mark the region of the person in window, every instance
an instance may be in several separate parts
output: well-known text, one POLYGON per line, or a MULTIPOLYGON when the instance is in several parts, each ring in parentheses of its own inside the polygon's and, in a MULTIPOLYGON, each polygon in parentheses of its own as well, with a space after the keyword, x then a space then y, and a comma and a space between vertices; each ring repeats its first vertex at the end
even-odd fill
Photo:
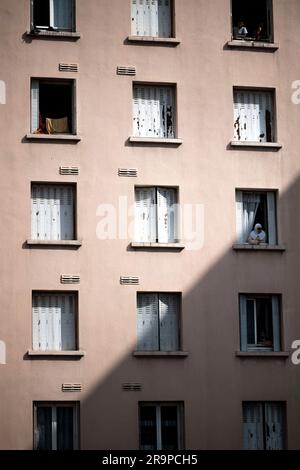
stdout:
POLYGON ((262 23, 261 22, 258 26, 258 27, 255 34, 255 40, 258 41, 262 41, 264 32, 264 24, 262 23))
POLYGON ((239 21, 238 25, 239 26, 234 28, 234 37, 242 38, 247 36, 248 35, 248 31, 243 21, 239 21))
POLYGON ((262 243, 266 243, 266 233, 263 231, 262 226, 261 224, 257 223, 254 228, 251 232, 248 239, 248 243, 249 243, 253 245, 258 245, 262 243))

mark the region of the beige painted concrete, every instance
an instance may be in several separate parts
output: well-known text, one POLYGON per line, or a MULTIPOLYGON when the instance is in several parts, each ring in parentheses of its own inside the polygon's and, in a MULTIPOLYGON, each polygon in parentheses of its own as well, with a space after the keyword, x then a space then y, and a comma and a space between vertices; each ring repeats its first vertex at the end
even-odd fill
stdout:
POLYGON ((212 449, 240 449, 242 444, 242 400, 283 400, 287 402, 287 444, 290 449, 300 449, 300 366, 296 367, 286 357, 264 358, 235 356, 239 346, 238 292, 282 294, 284 350, 289 350, 292 341, 300 338, 299 285, 300 213, 300 107, 291 103, 291 83, 300 78, 300 64, 297 54, 300 44, 300 3, 296 0, 274 0, 275 43, 279 45, 278 51, 226 48, 230 39, 230 0, 176 0, 176 28, 179 45, 124 42, 130 34, 130 0, 77 0, 77 29, 81 36, 77 41, 51 38, 35 39, 25 34, 30 27, 30 0, 0 0, 0 79, 6 81, 7 105, 0 105, 1 213, 0 249, 0 337, 7 345, 7 365, 0 365, 0 449, 32 449, 32 404, 34 400, 81 400, 81 449, 134 449, 138 447, 138 400, 185 401, 185 448, 212 449), (179 186, 181 203, 205 204, 205 247, 196 251, 144 251, 127 249, 132 239, 98 241, 96 209, 100 203, 118 204, 118 196, 127 196, 133 204, 134 184, 179 186), (31 347, 31 290, 74 290, 74 286, 61 286, 61 273, 80 273, 79 298, 79 348, 87 353, 82 359, 27 358, 26 353, 31 347), (77 183, 78 211, 78 238, 83 244, 77 250, 66 247, 32 248, 25 245, 30 236, 30 185, 32 181, 77 183), (117 65, 136 66, 136 81, 177 83, 178 136, 184 142, 177 147, 127 143, 132 133, 132 77, 115 75, 117 65), (190 354, 186 357, 135 357, 136 325, 136 294, 138 290, 183 292, 183 350, 190 354), (82 141, 29 141, 24 138, 30 131, 30 77, 74 78, 77 82, 77 133, 82 141), (235 188, 275 189, 279 191, 279 243, 287 247, 285 252, 244 252, 231 250, 235 239, 235 188), (281 150, 230 148, 233 133, 233 85, 276 88, 278 142, 282 145, 281 150), (72 74, 58 72, 58 62, 79 63, 79 72, 72 74), (63 393, 60 386, 66 382, 83 383, 82 393, 63 393), (140 276, 140 286, 123 286, 118 282, 121 275, 140 276), (80 176, 60 176, 59 166, 80 166, 80 176), (138 169, 138 178, 118 178, 118 167, 138 169), (142 383, 142 392, 122 392, 122 382, 142 383))

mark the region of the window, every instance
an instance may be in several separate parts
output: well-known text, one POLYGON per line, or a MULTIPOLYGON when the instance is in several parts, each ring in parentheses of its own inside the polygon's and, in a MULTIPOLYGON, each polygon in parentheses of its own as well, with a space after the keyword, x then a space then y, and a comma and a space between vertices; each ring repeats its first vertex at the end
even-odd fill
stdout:
POLYGON ((135 138, 136 137, 169 138, 175 138, 175 86, 161 86, 157 85, 153 86, 143 85, 134 85, 133 90, 133 130, 135 138))
POLYGON ((286 411, 284 402, 243 402, 243 450, 283 450, 285 446, 285 429, 286 411))
POLYGON ((281 351, 281 328, 280 307, 279 296, 275 295, 240 295, 240 327, 241 351, 256 352, 266 352, 270 351, 277 352, 281 351))
POLYGON ((34 405, 34 450, 77 450, 79 447, 79 403, 75 402, 56 402, 52 403, 42 402, 36 402, 34 405))
POLYGON ((33 351, 77 351, 77 294, 73 292, 33 292, 32 305, 32 323, 33 351))
POLYGON ((33 0, 33 29, 40 30, 75 31, 75 5, 74 0, 33 0))
POLYGON ((75 236, 75 219, 74 215, 75 207, 75 188, 73 185, 39 184, 32 184, 31 191, 31 236, 33 240, 47 240, 51 241, 62 240, 73 240, 75 236))
POLYGON ((137 336, 138 340, 137 349, 140 351, 178 351, 180 346, 179 337, 180 298, 180 294, 168 293, 138 293, 137 298, 137 336))
POLYGON ((177 403, 171 402, 161 403, 141 402, 139 405, 139 417, 140 439, 140 450, 162 450, 171 451, 183 449, 183 403, 177 403))
POLYGON ((172 0, 131 0, 132 35, 137 36, 149 36, 154 37, 169 38, 173 36, 172 25, 172 0))
POLYGON ((244 89, 234 89, 234 141, 244 141, 265 143, 268 142, 275 142, 275 133, 274 128, 275 124, 274 115, 274 91, 256 91, 244 89))
POLYGON ((178 209, 177 200, 177 188, 153 187, 137 187, 135 190, 135 238, 137 242, 147 242, 170 243, 174 243, 178 241, 178 218, 177 213, 178 209))
POLYGON ((232 13, 233 39, 238 39, 251 40, 265 42, 273 42, 273 29, 272 6, 272 0, 232 0, 232 13))
POLYGON ((75 80, 36 79, 32 79, 31 84, 31 132, 38 134, 76 134, 75 117, 75 80))
POLYGON ((238 243, 247 243, 249 236, 257 223, 261 224, 264 232, 266 233, 265 243, 272 245, 276 245, 277 241, 277 228, 276 205, 276 193, 273 191, 242 191, 238 190, 236 193, 236 213, 237 235, 238 243))

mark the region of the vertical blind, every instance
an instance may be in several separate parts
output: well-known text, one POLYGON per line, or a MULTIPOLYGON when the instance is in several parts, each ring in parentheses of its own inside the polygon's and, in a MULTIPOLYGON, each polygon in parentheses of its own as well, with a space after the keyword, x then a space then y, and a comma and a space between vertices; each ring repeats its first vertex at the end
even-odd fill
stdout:
POLYGON ((37 293, 33 295, 32 317, 33 327, 33 350, 47 351, 76 350, 76 309, 75 294, 45 293, 37 293))
POLYGON ((73 0, 50 0, 50 25, 57 29, 62 30, 67 30, 69 31, 73 29, 73 0))
POLYGON ((132 35, 141 36, 147 36, 167 38, 172 36, 171 4, 171 0, 131 0, 132 35))
POLYGON ((134 85, 133 92, 133 128, 134 136, 138 137, 175 138, 175 102, 174 87, 162 86, 134 85))
POLYGON ((272 135, 273 105, 273 96, 272 92, 264 91, 258 91, 238 90, 234 92, 234 140, 240 141, 269 142, 273 140, 272 135))
POLYGON ((243 402, 243 446, 244 450, 282 450, 284 447, 285 421, 285 409, 283 403, 279 402, 243 402))
POLYGON ((160 187, 156 188, 136 188, 135 193, 135 238, 137 242, 150 242, 169 243, 176 242, 177 238, 177 230, 178 226, 177 213, 177 192, 175 188, 164 188, 160 187))
POLYGON ((137 316, 137 335, 138 341, 137 348, 141 351, 177 351, 179 348, 179 309, 180 307, 178 294, 150 293, 138 293, 137 316))
POLYGON ((31 208, 32 234, 32 239, 39 240, 70 240, 74 239, 74 190, 72 186, 66 185, 51 185, 35 184, 32 185, 31 208))

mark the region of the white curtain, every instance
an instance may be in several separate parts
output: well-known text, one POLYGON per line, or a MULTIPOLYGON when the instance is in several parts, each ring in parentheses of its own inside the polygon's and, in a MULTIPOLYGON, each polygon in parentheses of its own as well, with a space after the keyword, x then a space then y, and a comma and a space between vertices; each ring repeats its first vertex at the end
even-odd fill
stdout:
POLYGON ((260 200, 260 195, 253 193, 244 193, 243 196, 243 243, 247 242, 249 235, 253 228, 255 218, 260 200))

